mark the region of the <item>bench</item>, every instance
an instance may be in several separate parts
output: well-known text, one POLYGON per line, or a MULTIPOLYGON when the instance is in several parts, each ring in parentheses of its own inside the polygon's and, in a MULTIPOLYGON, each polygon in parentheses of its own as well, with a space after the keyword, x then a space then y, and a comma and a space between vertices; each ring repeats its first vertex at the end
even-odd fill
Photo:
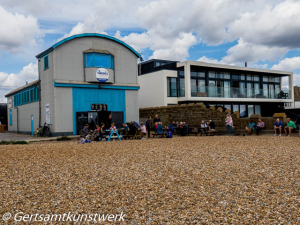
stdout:
POLYGON ((153 136, 153 138, 159 137, 162 138, 166 135, 163 133, 161 134, 156 133, 152 134, 153 136))

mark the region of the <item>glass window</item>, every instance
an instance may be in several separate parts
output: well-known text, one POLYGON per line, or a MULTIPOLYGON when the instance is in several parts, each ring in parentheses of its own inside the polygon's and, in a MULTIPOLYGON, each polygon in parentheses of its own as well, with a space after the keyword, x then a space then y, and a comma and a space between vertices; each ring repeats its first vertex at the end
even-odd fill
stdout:
POLYGON ((45 70, 49 68, 49 60, 48 55, 44 57, 44 70, 45 70))
POLYGON ((182 70, 183 71, 178 71, 179 75, 180 76, 184 76, 184 71, 182 70))
POLYGON ((248 105, 248 117, 250 118, 251 115, 254 114, 254 105, 248 105))
POLYGON ((199 72, 198 73, 198 77, 205 78, 205 72, 203 71, 199 72))
POLYGON ((185 79, 184 78, 180 78, 180 82, 179 87, 180 85, 179 90, 179 97, 185 97, 185 79))
POLYGON ((100 54, 94 53, 88 53, 90 54, 85 54, 85 67, 96 67, 109 68, 113 68, 113 62, 111 62, 113 58, 112 57, 111 55, 100 54))
POLYGON ((196 72, 191 72, 191 77, 197 77, 198 75, 198 73, 196 72))
POLYGON ((245 75, 243 73, 240 77, 240 80, 245 80, 245 75))
POLYGON ((252 81, 252 75, 247 74, 246 78, 248 81, 252 81))
POLYGON ((254 83, 254 89, 255 95, 259 95, 260 93, 260 84, 258 83, 254 83))
POLYGON ((171 97, 177 97, 177 83, 176 78, 167 78, 167 91, 168 95, 166 96, 171 97))
POLYGON ((263 76, 263 82, 268 82, 269 81, 269 77, 267 76, 263 76))
POLYGON ((231 105, 224 105, 225 110, 228 109, 231 111, 231 105))
POLYGON ((235 111, 239 111, 239 105, 233 105, 233 114, 235 111))
POLYGON ((230 79, 230 73, 224 72, 224 79, 230 79))
POLYGON ((254 81, 260 81, 260 77, 258 75, 254 75, 253 78, 254 81))
POLYGON ((234 75, 233 73, 232 78, 234 80, 238 80, 239 79, 239 75, 234 75))
POLYGON ((198 80, 198 92, 206 92, 205 85, 205 80, 199 79, 198 80))
POLYGON ((269 82, 274 82, 275 79, 273 78, 275 77, 269 76, 269 82))
POLYGON ((223 79, 223 73, 222 72, 218 72, 217 70, 216 75, 216 77, 222 79, 223 79))
POLYGON ((240 117, 244 118, 245 117, 247 116, 246 111, 246 105, 240 105, 240 117))
POLYGON ((216 76, 216 75, 215 71, 209 71, 209 78, 215 78, 216 76))
POLYGON ((259 105, 255 105, 255 114, 260 114, 261 116, 261 106, 259 105))
POLYGON ((196 84, 197 80, 195 79, 191 79, 191 95, 192 97, 196 97, 197 95, 197 85, 196 84))
POLYGON ((276 77, 274 78, 276 83, 277 81, 279 84, 280 80, 280 77, 276 77))

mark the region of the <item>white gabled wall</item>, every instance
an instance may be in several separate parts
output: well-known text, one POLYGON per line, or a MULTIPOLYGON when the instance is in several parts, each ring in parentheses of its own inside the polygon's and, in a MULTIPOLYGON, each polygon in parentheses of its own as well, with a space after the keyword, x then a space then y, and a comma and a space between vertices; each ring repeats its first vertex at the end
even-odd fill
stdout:
POLYGON ((161 106, 165 106, 168 104, 175 104, 177 103, 177 99, 176 97, 172 98, 171 97, 167 97, 167 77, 177 77, 177 71, 165 70, 155 72, 139 76, 138 77, 138 82, 140 86, 139 95, 139 108, 154 107, 161 106))

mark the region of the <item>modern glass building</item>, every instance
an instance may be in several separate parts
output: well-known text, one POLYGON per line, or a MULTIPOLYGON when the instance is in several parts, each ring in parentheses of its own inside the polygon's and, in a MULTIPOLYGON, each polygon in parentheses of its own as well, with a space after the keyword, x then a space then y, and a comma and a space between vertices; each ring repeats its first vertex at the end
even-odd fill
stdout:
POLYGON ((138 81, 141 87, 139 107, 148 107, 163 106, 177 104, 202 102, 208 106, 222 107, 225 109, 230 109, 232 112, 239 111, 241 117, 248 117, 253 114, 260 114, 263 116, 272 116, 274 112, 279 111, 283 108, 285 103, 293 102, 293 73, 291 72, 269 70, 244 67, 240 67, 218 64, 213 64, 196 61, 191 61, 179 62, 153 59, 149 61, 144 62, 139 65, 139 77, 138 81), (283 87, 283 81, 289 85, 283 87), (150 96, 156 100, 149 100, 150 96))

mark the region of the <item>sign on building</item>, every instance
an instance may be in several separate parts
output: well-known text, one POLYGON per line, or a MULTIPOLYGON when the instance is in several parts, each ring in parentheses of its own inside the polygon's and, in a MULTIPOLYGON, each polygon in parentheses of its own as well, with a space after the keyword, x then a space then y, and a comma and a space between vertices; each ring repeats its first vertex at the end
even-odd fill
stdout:
POLYGON ((50 103, 46 104, 46 123, 49 124, 50 124, 50 104, 48 104, 50 103))
POLYGON ((12 108, 12 101, 11 97, 8 101, 8 104, 9 108, 12 108))
POLYGON ((107 104, 91 104, 91 110, 94 111, 107 111, 107 104))
POLYGON ((106 82, 109 78, 109 72, 104 68, 100 68, 98 69, 97 69, 96 73, 96 77, 99 82, 106 82))

